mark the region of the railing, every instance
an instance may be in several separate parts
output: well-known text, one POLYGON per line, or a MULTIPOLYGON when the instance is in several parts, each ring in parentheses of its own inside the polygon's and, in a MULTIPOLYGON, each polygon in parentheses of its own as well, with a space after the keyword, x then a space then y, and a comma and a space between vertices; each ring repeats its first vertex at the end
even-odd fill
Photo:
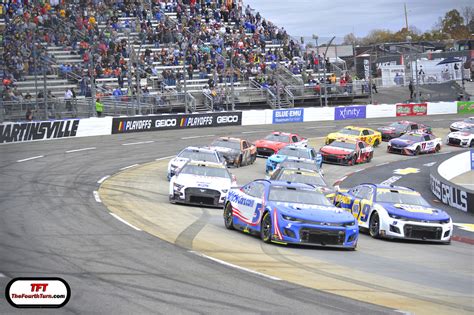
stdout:
POLYGON ((266 93, 266 102, 272 109, 276 109, 278 105, 278 103, 276 95, 269 89, 265 89, 266 93))
POLYGON ((204 104, 208 110, 212 111, 213 109, 214 111, 214 99, 212 95, 209 95, 209 93, 203 92, 204 97, 204 104))
POLYGON ((197 104, 196 103, 196 99, 191 93, 187 92, 186 91, 185 98, 185 112, 187 113, 191 112, 195 112, 197 104))
POLYGON ((285 98, 289 107, 294 107, 294 102, 295 98, 291 90, 286 87, 284 89, 285 94, 285 98))

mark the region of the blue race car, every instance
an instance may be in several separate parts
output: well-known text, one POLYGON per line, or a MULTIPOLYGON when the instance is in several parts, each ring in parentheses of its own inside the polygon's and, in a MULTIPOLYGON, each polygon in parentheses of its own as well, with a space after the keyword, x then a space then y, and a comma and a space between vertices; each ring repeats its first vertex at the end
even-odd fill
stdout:
POLYGON ((289 157, 292 157, 314 161, 316 161, 316 164, 321 168, 323 160, 321 154, 316 152, 315 148, 297 146, 293 145, 287 145, 281 149, 275 154, 269 157, 266 162, 266 173, 269 173, 275 170, 281 162, 285 160, 289 157))
POLYGON ((259 179, 251 182, 240 188, 233 188, 228 192, 224 208, 224 221, 226 228, 231 230, 235 229, 254 234, 258 234, 265 243, 271 242, 284 244, 291 243, 308 245, 341 247, 345 248, 356 249, 359 231, 357 222, 351 214, 332 205, 322 192, 314 186, 306 184, 259 179))
POLYGON ((346 192, 337 191, 334 201, 335 205, 347 210, 357 219, 360 227, 368 230, 370 235, 375 238, 399 238, 426 241, 449 243, 453 232, 453 225, 450 216, 442 210, 434 208, 417 192, 409 188, 394 186, 388 186, 380 184, 361 184, 350 189, 346 192))

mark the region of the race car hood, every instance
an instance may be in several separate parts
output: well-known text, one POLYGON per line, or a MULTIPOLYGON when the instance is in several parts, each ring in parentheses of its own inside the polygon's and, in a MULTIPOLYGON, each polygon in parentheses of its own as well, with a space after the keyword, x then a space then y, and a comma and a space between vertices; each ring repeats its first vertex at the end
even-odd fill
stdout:
POLYGON ((377 128, 378 131, 382 133, 396 133, 400 132, 395 129, 397 128, 387 126, 385 127, 381 127, 377 128))
POLYGON ((450 125, 451 128, 456 129, 463 129, 463 128, 471 126, 472 124, 462 121, 457 121, 459 122, 455 122, 450 125))
POLYGON ((219 190, 226 189, 230 189, 231 185, 231 181, 232 180, 220 177, 216 177, 198 176, 190 174, 179 174, 176 179, 175 183, 183 185, 186 187, 195 187, 211 189, 219 190))
POLYGON ((393 140, 389 141, 389 145, 393 146, 402 147, 406 147, 411 145, 415 143, 414 141, 410 140, 403 139, 397 138, 395 139, 391 139, 393 140))
POLYGON ((328 145, 323 147, 319 150, 323 153, 330 154, 342 155, 346 155, 350 154, 354 152, 355 151, 350 149, 337 147, 335 146, 328 145))
POLYGON ((447 213, 442 210, 430 207, 411 205, 404 204, 382 203, 377 203, 380 205, 390 214, 406 218, 418 220, 447 220, 451 217, 447 213))
POLYGON ((336 223, 344 223, 353 222, 354 218, 352 214, 344 210, 333 206, 313 205, 302 204, 281 202, 269 202, 268 205, 273 208, 276 208, 279 214, 283 215, 287 215, 299 219, 306 220, 315 222, 336 223))
POLYGON ((254 144, 258 147, 263 147, 270 148, 276 150, 278 150, 287 145, 287 143, 283 142, 279 142, 267 140, 257 140, 254 144))
POLYGON ((216 152, 220 153, 225 156, 231 156, 238 155, 239 153, 239 151, 230 148, 217 146, 212 146, 208 148, 211 150, 218 151, 216 152))
POLYGON ((284 155, 275 154, 271 156, 267 159, 269 160, 276 163, 280 163, 281 162, 287 158, 287 157, 288 156, 284 155))
POLYGON ((458 131, 456 132, 452 132, 447 136, 451 138, 462 139, 469 139, 469 138, 471 135, 471 133, 467 132, 458 131))
POLYGON ((186 158, 184 158, 176 157, 171 160, 170 159, 169 165, 172 166, 176 167, 178 169, 184 166, 184 164, 190 159, 186 158))

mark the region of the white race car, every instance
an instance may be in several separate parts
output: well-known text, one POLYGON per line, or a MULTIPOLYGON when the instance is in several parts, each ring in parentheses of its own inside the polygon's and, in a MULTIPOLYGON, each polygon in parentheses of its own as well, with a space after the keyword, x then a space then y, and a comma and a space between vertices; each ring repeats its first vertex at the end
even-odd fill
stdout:
POLYGON ((168 165, 167 177, 169 181, 182 166, 187 162, 191 160, 192 161, 198 161, 218 163, 225 165, 225 161, 221 157, 216 151, 208 149, 195 147, 190 146, 186 148, 179 152, 177 156, 171 160, 168 165))
POLYGON ((455 122, 450 125, 450 129, 452 132, 457 131, 459 131, 467 127, 474 126, 474 117, 470 117, 463 120, 464 121, 459 121, 455 122))
POLYGON ((227 193, 232 186, 236 186, 236 182, 235 178, 223 164, 216 163, 193 161, 189 161, 178 171, 176 175, 171 178, 169 189, 169 199, 171 203, 182 203, 220 207, 224 205, 225 198, 227 193))
POLYGON ((412 189, 398 186, 379 184, 361 184, 350 189, 346 192, 338 191, 334 201, 335 205, 352 213, 359 222, 359 227, 367 229, 370 235, 375 238, 399 238, 433 242, 450 243, 453 232, 453 225, 451 217, 443 210, 432 207, 420 194, 412 189))
POLYGON ((467 127, 460 130, 461 131, 452 132, 448 134, 446 143, 449 145, 467 147, 474 147, 474 125, 467 127))

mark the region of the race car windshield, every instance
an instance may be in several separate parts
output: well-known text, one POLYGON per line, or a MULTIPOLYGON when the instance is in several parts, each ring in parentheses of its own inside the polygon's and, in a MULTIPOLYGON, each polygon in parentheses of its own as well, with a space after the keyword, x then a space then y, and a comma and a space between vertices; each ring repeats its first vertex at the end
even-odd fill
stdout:
POLYGON ((400 139, 409 140, 414 142, 423 141, 420 135, 408 134, 403 135, 400 139))
POLYGON ((301 169, 310 170, 317 170, 319 169, 316 163, 297 161, 295 161, 287 160, 280 163, 280 167, 289 168, 301 169))
POLYGON ((357 130, 348 129, 344 128, 339 131, 339 133, 347 135, 350 135, 359 136, 360 132, 357 130))
POLYGON ((318 175, 311 175, 302 173, 294 172, 282 172, 281 175, 277 178, 274 179, 277 180, 288 182, 286 181, 297 183, 302 183, 315 185, 322 186, 326 186, 326 184, 322 178, 318 175))
POLYGON ((407 125, 403 123, 397 122, 395 122, 391 124, 388 126, 395 128, 397 130, 405 130, 407 125))
POLYGON ((275 134, 271 134, 267 136, 266 135, 265 140, 273 141, 278 142, 290 143, 288 135, 275 134))
POLYGON ((204 161, 211 162, 220 163, 217 156, 214 152, 206 152, 190 150, 184 150, 177 156, 181 158, 186 158, 195 161, 204 161))
POLYGON ((301 189, 289 189, 286 187, 271 187, 268 200, 272 201, 294 203, 309 204, 313 205, 317 205, 332 206, 329 200, 321 193, 313 190, 301 189))
POLYGON ((332 146, 342 148, 348 149, 355 150, 356 146, 355 143, 350 143, 338 141, 335 141, 330 144, 330 146, 332 146))
POLYGON ((226 178, 230 179, 230 176, 228 172, 225 168, 212 167, 196 165, 187 165, 181 170, 180 174, 190 174, 198 176, 217 177, 226 178))
POLYGON ((219 140, 215 140, 211 145, 211 146, 218 147, 222 147, 229 148, 235 150, 240 150, 240 143, 235 141, 229 141, 219 140))
POLYGON ((376 202, 382 202, 400 204, 414 205, 430 207, 430 205, 419 195, 396 190, 378 190, 376 196, 376 202))
POLYGON ((474 126, 470 126, 466 127, 460 130, 462 132, 467 132, 473 134, 474 132, 474 126))
POLYGON ((308 150, 304 149, 286 148, 282 148, 278 153, 279 155, 283 155, 288 156, 302 158, 310 158, 310 154, 309 154, 308 150))

